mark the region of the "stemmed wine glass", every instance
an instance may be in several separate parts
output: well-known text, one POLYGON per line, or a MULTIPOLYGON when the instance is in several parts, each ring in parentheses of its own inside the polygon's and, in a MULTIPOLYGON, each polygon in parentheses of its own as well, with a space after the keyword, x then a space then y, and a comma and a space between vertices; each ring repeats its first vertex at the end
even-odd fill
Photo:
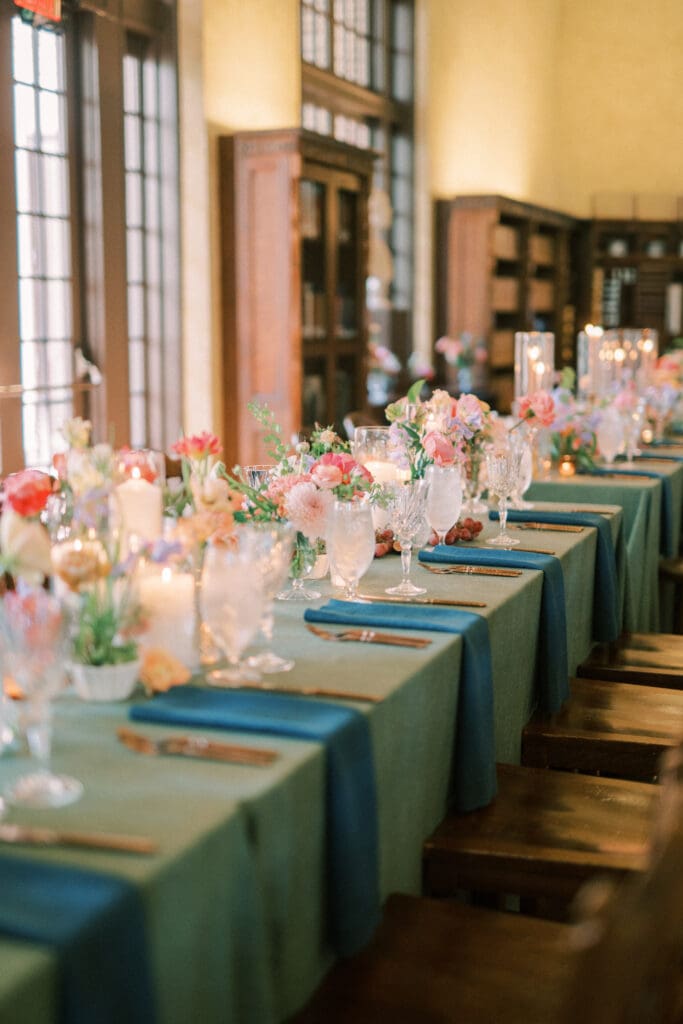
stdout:
POLYGON ((209 629, 215 643, 227 659, 228 666, 208 673, 206 681, 215 686, 238 685, 242 682, 259 680, 260 674, 242 660, 242 654, 259 629, 264 603, 264 546, 256 531, 247 525, 241 525, 235 531, 232 545, 210 545, 206 552, 201 591, 202 619, 209 629))
POLYGON ((83 791, 83 783, 72 777, 53 773, 50 769, 51 741, 51 700, 64 686, 69 637, 67 616, 59 601, 41 588, 20 586, 19 590, 4 595, 0 615, 0 637, 6 666, 15 678, 26 698, 23 721, 30 752, 40 765, 38 770, 20 777, 4 791, 9 803, 34 808, 62 807, 79 799, 83 791))
POLYGON ((505 448, 495 448, 486 453, 489 492, 497 495, 499 502, 499 517, 500 529, 498 535, 486 541, 490 544, 505 547, 510 547, 519 543, 518 539, 511 537, 506 531, 508 504, 508 500, 515 486, 519 471, 519 464, 520 456, 518 451, 511 447, 505 448))
POLYGON ((429 485, 425 478, 399 483, 391 483, 384 486, 389 496, 390 521, 394 533, 399 542, 401 551, 402 579, 401 583, 394 587, 385 589, 387 594, 406 597, 416 596, 426 592, 426 588, 414 585, 409 579, 413 541, 423 527, 426 516, 426 508, 429 485))
POLYGON ((510 506, 517 510, 528 510, 534 507, 533 503, 525 500, 523 496, 532 482, 533 470, 533 458, 532 439, 521 436, 511 441, 511 446, 519 453, 519 470, 511 496, 510 506))
POLYGON ((425 478, 429 486, 426 509, 426 515, 428 523, 437 534, 437 544, 444 544, 446 535, 449 530, 458 520, 461 511, 463 494, 462 477, 460 467, 452 465, 446 466, 431 465, 426 468, 425 478))
POLYGON ((624 431, 624 444, 626 451, 626 466, 633 467, 636 455, 640 454, 639 443, 642 430, 645 420, 645 404, 643 400, 639 400, 635 407, 627 410, 622 414, 624 431))
MULTIPOLYGON (((267 643, 269 648, 273 638, 274 626, 274 601, 278 592, 283 585, 289 572, 296 531, 290 522, 276 522, 254 523, 251 527, 260 536, 265 549, 262 563, 264 595, 263 607, 261 617, 260 630, 267 643)), ((263 673, 285 672, 293 669, 294 661, 280 656, 270 649, 248 657, 247 663, 250 668, 254 668, 263 673)))
POLYGON ((359 580, 366 573, 373 561, 375 550, 375 529, 373 524, 372 507, 366 499, 345 501, 336 499, 333 506, 326 536, 327 550, 330 561, 331 573, 340 577, 344 585, 344 596, 348 599, 355 599, 359 580))

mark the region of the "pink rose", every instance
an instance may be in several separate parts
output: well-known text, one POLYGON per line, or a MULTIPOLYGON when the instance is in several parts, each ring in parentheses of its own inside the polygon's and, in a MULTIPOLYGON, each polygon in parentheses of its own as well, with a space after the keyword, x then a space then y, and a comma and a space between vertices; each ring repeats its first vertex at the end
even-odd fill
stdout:
POLYGON ((424 450, 431 459, 438 465, 447 465, 452 464, 455 460, 455 450, 451 441, 438 431, 431 431, 424 437, 423 444, 424 450))
POLYGON ((555 408, 553 400, 550 394, 547 391, 541 390, 530 395, 524 396, 519 400, 519 415, 522 420, 527 420, 538 421, 537 425, 546 427, 551 426, 555 419, 555 408))
POLYGON ((340 467, 335 465, 317 464, 312 468, 311 475, 315 483, 322 489, 332 489, 342 483, 343 477, 342 471, 340 467))
POLYGON ((338 483, 348 484, 355 479, 363 478, 368 482, 372 482, 372 475, 362 466, 348 453, 339 453, 331 452, 323 455, 316 462, 310 470, 313 475, 319 467, 336 467, 341 473, 341 479, 338 483))

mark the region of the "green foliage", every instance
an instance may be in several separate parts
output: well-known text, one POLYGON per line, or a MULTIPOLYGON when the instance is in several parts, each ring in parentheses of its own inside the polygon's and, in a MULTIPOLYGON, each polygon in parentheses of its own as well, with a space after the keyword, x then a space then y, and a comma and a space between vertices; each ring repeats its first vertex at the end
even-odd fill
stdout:
POLYGON ((117 664, 134 660, 137 656, 137 643, 132 637, 133 631, 140 625, 141 615, 140 607, 125 580, 116 581, 108 577, 91 590, 81 594, 74 644, 74 655, 76 660, 84 664, 94 665, 117 664))
POLYGON ((266 403, 262 405, 253 401, 248 403, 247 409, 262 427, 264 431, 263 439, 269 456, 278 463, 285 459, 289 450, 283 442, 281 428, 275 419, 272 411, 266 403))

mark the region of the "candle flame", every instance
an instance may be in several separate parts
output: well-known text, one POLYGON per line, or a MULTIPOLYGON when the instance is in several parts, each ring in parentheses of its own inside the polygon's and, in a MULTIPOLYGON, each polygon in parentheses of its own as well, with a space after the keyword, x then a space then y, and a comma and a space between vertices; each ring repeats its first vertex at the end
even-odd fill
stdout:
POLYGON ((162 569, 161 576, 162 582, 166 583, 170 583, 172 580, 172 571, 170 567, 165 567, 162 569))
POLYGON ((131 471, 131 478, 138 480, 141 478, 141 472, 139 467, 134 466, 131 471))

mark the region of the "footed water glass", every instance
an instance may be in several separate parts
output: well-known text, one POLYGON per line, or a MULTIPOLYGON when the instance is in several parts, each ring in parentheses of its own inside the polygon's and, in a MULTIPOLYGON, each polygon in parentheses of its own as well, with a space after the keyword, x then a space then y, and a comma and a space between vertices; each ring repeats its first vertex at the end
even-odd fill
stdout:
POLYGON ((214 670, 207 675, 207 681, 214 686, 237 684, 241 682, 258 680, 260 674, 242 659, 242 654, 259 630, 265 601, 264 566, 265 555, 263 541, 256 530, 247 525, 242 525, 235 530, 233 545, 209 545, 204 562, 201 592, 202 620, 207 626, 215 643, 227 660, 227 668, 214 670))
POLYGON ((330 561, 331 576, 337 576, 344 582, 344 598, 353 599, 357 596, 358 582, 371 566, 375 552, 375 531, 372 515, 372 507, 368 500, 336 500, 333 505, 326 536, 327 551, 330 561))
POLYGON ((296 532, 290 522, 268 522, 260 524, 252 524, 252 529, 256 530, 265 549, 262 563, 264 598, 261 618, 260 631, 269 648, 247 658, 247 666, 265 674, 289 671, 294 667, 294 661, 277 655, 270 647, 272 643, 274 630, 274 601, 278 592, 285 582, 289 573, 296 532))
POLYGON ((426 517, 429 524, 437 535, 437 544, 444 544, 446 535, 450 529, 457 522, 461 512, 463 491, 461 467, 453 465, 445 466, 431 465, 426 468, 425 478, 429 486, 426 508, 426 517))

